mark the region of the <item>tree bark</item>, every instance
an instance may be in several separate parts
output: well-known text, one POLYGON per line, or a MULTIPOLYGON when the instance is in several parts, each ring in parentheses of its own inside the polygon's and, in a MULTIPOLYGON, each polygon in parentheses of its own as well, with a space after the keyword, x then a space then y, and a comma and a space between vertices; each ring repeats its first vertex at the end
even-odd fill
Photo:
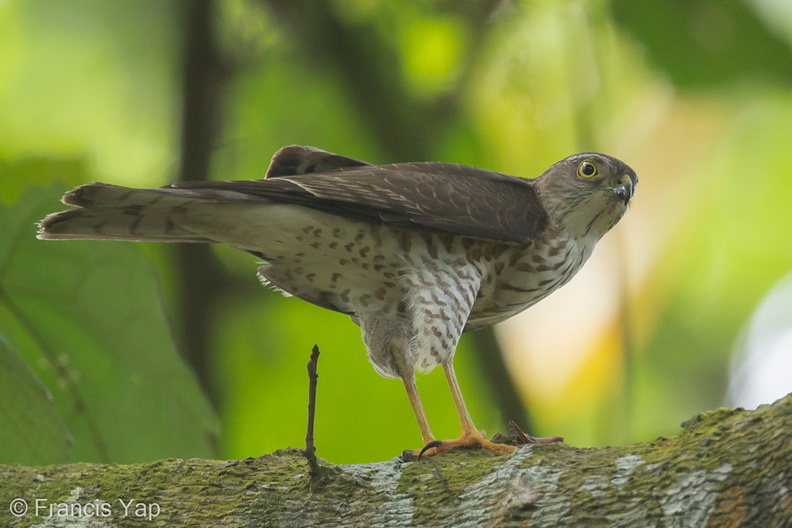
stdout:
POLYGON ((4 502, 0 516, 3 526, 254 526, 300 527, 373 526, 680 527, 747 527, 780 528, 792 526, 792 395, 753 411, 721 409, 698 415, 684 423, 680 435, 621 447, 575 448, 559 444, 524 446, 512 455, 501 457, 484 452, 460 450, 417 462, 390 461, 355 465, 333 465, 322 461, 320 474, 311 479, 302 450, 288 449, 255 458, 231 461, 170 459, 152 463, 128 465, 78 464, 40 467, 0 466, 0 498, 4 502))

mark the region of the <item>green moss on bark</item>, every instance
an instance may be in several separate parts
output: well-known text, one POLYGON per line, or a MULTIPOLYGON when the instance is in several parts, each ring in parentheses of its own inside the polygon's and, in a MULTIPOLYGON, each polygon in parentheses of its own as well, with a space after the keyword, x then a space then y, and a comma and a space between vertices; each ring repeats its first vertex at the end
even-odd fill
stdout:
POLYGON ((526 446, 509 456, 499 457, 486 452, 461 450, 409 464, 398 459, 370 464, 334 465, 321 461, 321 475, 312 479, 301 450, 287 449, 253 459, 230 461, 169 459, 146 464, 122 465, 77 464, 40 467, 0 466, 0 499, 6 501, 0 514, 0 524, 11 526, 159 526, 454 526, 612 527, 617 526, 731 527, 748 526, 782 527, 792 525, 792 449, 788 435, 792 426, 792 395, 754 411, 720 409, 698 415, 684 424, 680 435, 628 446, 580 449, 558 444, 526 446), (112 515, 46 517, 41 510, 16 517, 9 514, 12 499, 23 498, 32 508, 37 498, 48 504, 108 504, 112 515), (155 518, 127 515, 119 500, 160 507, 155 518))

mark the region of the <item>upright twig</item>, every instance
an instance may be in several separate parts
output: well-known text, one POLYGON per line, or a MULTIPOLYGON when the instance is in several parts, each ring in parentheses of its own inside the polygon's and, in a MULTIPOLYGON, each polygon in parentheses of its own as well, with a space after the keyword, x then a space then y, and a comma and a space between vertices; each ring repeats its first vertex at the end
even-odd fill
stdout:
POLYGON ((318 358, 320 353, 318 345, 313 345, 312 352, 307 366, 309 381, 308 419, 306 438, 306 447, 304 452, 309 466, 309 472, 312 478, 319 474, 320 469, 316 455, 316 449, 314 443, 314 427, 316 404, 316 396, 318 375, 317 370, 318 358))

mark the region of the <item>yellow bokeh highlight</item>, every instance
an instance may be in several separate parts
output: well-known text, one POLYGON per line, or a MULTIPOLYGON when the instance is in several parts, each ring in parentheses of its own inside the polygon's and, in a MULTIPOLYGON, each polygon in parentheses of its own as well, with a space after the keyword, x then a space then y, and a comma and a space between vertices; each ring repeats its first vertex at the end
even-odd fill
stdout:
POLYGON ((461 56, 462 36, 460 27, 448 18, 437 19, 433 18, 425 19, 411 19, 402 32, 401 47, 405 79, 418 97, 432 95, 447 89, 458 71, 461 56))

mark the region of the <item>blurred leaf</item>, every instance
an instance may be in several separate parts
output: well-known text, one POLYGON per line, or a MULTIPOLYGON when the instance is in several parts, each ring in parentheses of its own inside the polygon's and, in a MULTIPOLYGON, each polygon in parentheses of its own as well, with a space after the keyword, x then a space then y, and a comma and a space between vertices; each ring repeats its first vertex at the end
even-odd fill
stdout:
POLYGON ((0 207, 0 300, 0 332, 14 347, 52 393, 57 412, 74 437, 73 460, 128 463, 175 456, 186 457, 213 455, 217 425, 215 416, 190 371, 176 354, 161 301, 159 287, 151 265, 136 245, 89 241, 46 242, 35 239, 36 222, 57 208, 62 189, 43 190, 30 187, 13 208, 0 207))
POLYGON ((53 403, 52 396, 30 368, 4 340, 0 339, 0 421, 4 425, 0 430, 0 464, 53 464, 68 461, 72 441, 68 431, 58 415, 53 403))
POLYGON ((747 1, 739 0, 670 0, 659 2, 637 2, 630 0, 613 0, 612 9, 616 21, 630 32, 645 45, 649 59, 669 75, 674 83, 683 87, 698 87, 716 85, 753 78, 792 84, 792 55, 788 44, 767 29, 747 1))

